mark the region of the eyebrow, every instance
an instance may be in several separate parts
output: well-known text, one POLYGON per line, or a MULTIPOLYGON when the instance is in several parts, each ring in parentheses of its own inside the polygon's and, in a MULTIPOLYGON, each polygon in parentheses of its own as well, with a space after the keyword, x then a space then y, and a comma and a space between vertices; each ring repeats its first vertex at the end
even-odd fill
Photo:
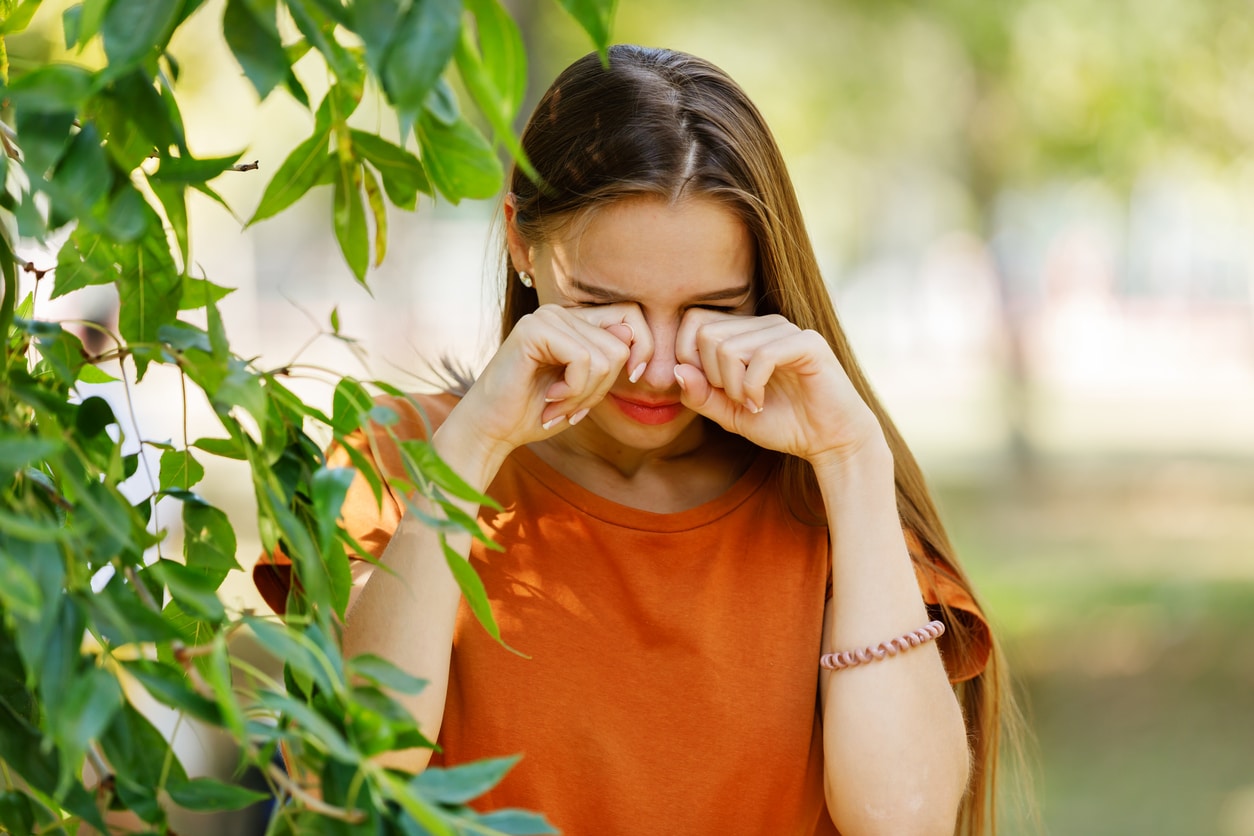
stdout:
MULTIPOLYGON (((587 284, 577 278, 571 277, 568 280, 570 288, 598 301, 607 302, 633 301, 627 294, 605 288, 587 284)), ((739 299, 747 295, 752 289, 752 284, 745 284, 716 290, 694 297, 688 301, 698 302, 723 301, 739 299)))

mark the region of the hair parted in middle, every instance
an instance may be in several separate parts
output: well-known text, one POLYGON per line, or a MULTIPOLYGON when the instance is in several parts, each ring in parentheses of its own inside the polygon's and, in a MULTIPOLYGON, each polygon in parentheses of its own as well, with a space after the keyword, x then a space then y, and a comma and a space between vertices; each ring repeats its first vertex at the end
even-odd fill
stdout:
MULTIPOLYGON (((671 50, 618 44, 608 49, 608 67, 592 52, 564 70, 540 99, 521 136, 523 149, 541 179, 536 183, 515 165, 510 176, 513 233, 530 246, 579 229, 598 209, 624 199, 650 197, 672 202, 698 197, 723 202, 743 221, 754 243, 756 315, 779 314, 797 326, 822 333, 862 399, 876 413, 894 458, 897 503, 902 524, 922 546, 911 559, 946 574, 975 597, 944 529, 918 465, 854 358, 822 277, 783 157, 763 117, 741 88, 723 70, 695 56, 671 50)), ((960 834, 982 834, 995 820, 995 780, 1001 715, 1015 716, 1000 650, 995 643, 985 671, 958 687, 972 741, 972 781, 958 818, 960 834)), ((810 524, 825 524, 825 514, 815 475, 806 461, 778 453, 780 492, 798 518, 810 524)), ((536 290, 523 285, 505 247, 502 338, 539 305, 536 290)), ((947 621, 944 656, 962 658, 977 641, 978 623, 943 605, 934 613, 947 621)))

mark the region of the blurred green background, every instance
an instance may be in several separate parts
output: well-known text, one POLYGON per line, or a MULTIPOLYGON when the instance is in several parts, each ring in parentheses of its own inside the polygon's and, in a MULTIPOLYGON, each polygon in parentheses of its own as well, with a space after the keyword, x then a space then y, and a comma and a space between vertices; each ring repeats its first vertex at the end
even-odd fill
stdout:
MULTIPOLYGON (((1029 790, 1006 785, 1004 833, 1254 836, 1254 450, 1254 13, 1247 0, 1036 1, 621 0, 615 39, 679 48, 713 60, 743 84, 773 126, 793 174, 819 258, 859 357, 925 468, 962 556, 1005 643, 1031 730, 1029 790), (1029 796, 1040 818, 1011 813, 1029 796)), ((424 361, 446 352, 474 359, 493 343, 495 251, 488 242, 497 204, 421 205, 417 215, 393 218, 389 261, 372 275, 373 296, 355 286, 332 244, 329 194, 317 194, 288 214, 249 229, 208 203, 193 207, 195 261, 216 281, 240 287, 222 306, 236 351, 301 366, 305 396, 329 400, 331 372, 370 375, 418 386, 424 361), (356 345, 323 337, 332 308, 356 345)), ((225 178, 219 191, 247 218, 269 175, 310 129, 311 118, 278 95, 259 106, 218 39, 221 2, 198 11, 202 32, 177 44, 191 147, 202 156, 241 150, 261 163, 260 177, 225 178)), ((512 1, 532 53, 532 98, 587 46, 553 2, 512 1)), ((136 436, 171 437, 184 416, 159 383, 136 395, 136 436)), ((235 510, 244 557, 258 550, 247 539, 250 497, 234 493, 238 477, 222 464, 203 486, 213 502, 235 510)), ((59 3, 46 3, 33 32, 9 43, 13 59, 57 49, 59 3)), ((84 294, 43 304, 44 315, 108 317, 111 299, 84 294)), ((242 575, 226 590, 239 606, 264 607, 242 575)), ((368 101, 356 118, 395 131, 368 101)), ((302 79, 315 95, 320 72, 312 61, 302 79)))

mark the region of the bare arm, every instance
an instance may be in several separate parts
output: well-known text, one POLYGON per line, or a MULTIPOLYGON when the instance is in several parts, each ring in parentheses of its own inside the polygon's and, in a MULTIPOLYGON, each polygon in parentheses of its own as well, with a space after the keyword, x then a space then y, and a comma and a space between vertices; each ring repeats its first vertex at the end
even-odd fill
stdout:
MULTIPOLYGON (((461 593, 447 565, 435 530, 406 512, 381 559, 392 572, 371 572, 349 609, 343 636, 343 651, 347 658, 364 652, 382 656, 404 670, 429 682, 418 695, 395 695, 412 714, 421 731, 434 741, 439 733, 447 691, 453 634, 461 593)), ((475 441, 455 409, 431 440, 436 452, 470 484, 482 491, 491 483, 507 451, 487 449, 475 441)), ((381 758, 385 764, 410 771, 420 771, 428 764, 431 749, 411 749, 381 758)), ((469 555, 470 535, 460 532, 448 535, 449 545, 460 555, 469 555)), ((478 508, 465 501, 458 504, 472 517, 477 517, 478 508)), ((422 511, 436 516, 442 512, 428 504, 422 511)))
MULTIPOLYGON (((853 834, 951 834, 970 771, 964 720, 934 641, 893 658, 836 672, 820 671, 828 804, 831 815, 843 832, 853 834)), ((824 652, 856 649, 877 644, 923 626, 928 619, 899 522, 895 498, 892 455, 880 436, 852 456, 816 468, 828 516, 833 570, 833 595, 825 611, 824 652)))
MULTIPOLYGON (((601 400, 630 357, 632 327, 623 324, 634 320, 644 332, 643 316, 636 308, 619 305, 572 312, 548 305, 520 321, 476 382, 431 438, 436 453, 471 486, 485 493, 508 454, 518 446, 555 434, 568 426, 566 419, 601 400)), ((460 591, 448 567, 436 532, 411 513, 405 513, 380 560, 391 572, 372 572, 351 601, 342 638, 345 657, 373 652, 429 683, 418 695, 394 695, 410 711, 423 734, 435 741, 443 719, 460 591)), ((432 751, 413 749, 380 758, 387 765, 411 771, 425 769, 432 751)), ((470 553, 470 534, 448 534, 449 547, 464 557, 470 553)), ((478 507, 462 501, 460 508, 475 519, 478 507)), ((437 518, 443 512, 428 504, 420 510, 437 518)), ((647 357, 648 346, 636 345, 637 355, 647 357)))
MULTIPOLYGON (((676 376, 684 387, 684 404, 759 445, 803 458, 815 467, 829 524, 834 593, 825 610, 824 652, 853 650, 886 641, 921 627, 928 619, 897 514, 892 455, 874 413, 863 401, 822 335, 801 329, 779 316, 743 317, 693 309, 686 314, 678 336, 676 376)), ((934 642, 887 660, 820 676, 826 787, 829 812, 842 833, 860 836, 952 833, 969 770, 963 719, 934 642)))

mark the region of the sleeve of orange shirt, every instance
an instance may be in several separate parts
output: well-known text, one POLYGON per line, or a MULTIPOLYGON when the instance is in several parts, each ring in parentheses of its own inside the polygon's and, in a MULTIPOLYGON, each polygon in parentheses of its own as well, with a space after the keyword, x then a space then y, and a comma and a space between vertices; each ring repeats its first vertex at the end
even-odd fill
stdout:
MULTIPOLYGON (((343 445, 333 445, 327 454, 327 467, 354 467, 346 447, 350 447, 376 468, 383 479, 382 503, 377 500, 368 480, 359 473, 351 483, 341 510, 341 522, 347 531, 372 558, 379 559, 403 515, 403 503, 386 483, 390 476, 405 476, 405 471, 397 441, 426 438, 427 426, 438 427, 456 402, 452 396, 416 396, 413 400, 393 397, 379 399, 377 403, 395 412, 400 419, 390 427, 391 433, 375 423, 368 430, 359 430, 347 436, 343 445)), ((292 577, 291 560, 279 550, 261 555, 253 570, 254 582, 266 603, 277 613, 284 614, 292 577)), ((349 557, 359 562, 363 556, 350 551, 349 557)))
POLYGON ((991 635, 982 610, 960 580, 957 572, 939 556, 925 547, 914 532, 906 531, 907 545, 912 555, 923 558, 914 562, 916 575, 923 598, 930 611, 952 626, 952 621, 960 619, 970 639, 964 640, 952 628, 939 638, 939 645, 951 682, 956 683, 968 680, 980 674, 986 666, 992 647, 991 635))

